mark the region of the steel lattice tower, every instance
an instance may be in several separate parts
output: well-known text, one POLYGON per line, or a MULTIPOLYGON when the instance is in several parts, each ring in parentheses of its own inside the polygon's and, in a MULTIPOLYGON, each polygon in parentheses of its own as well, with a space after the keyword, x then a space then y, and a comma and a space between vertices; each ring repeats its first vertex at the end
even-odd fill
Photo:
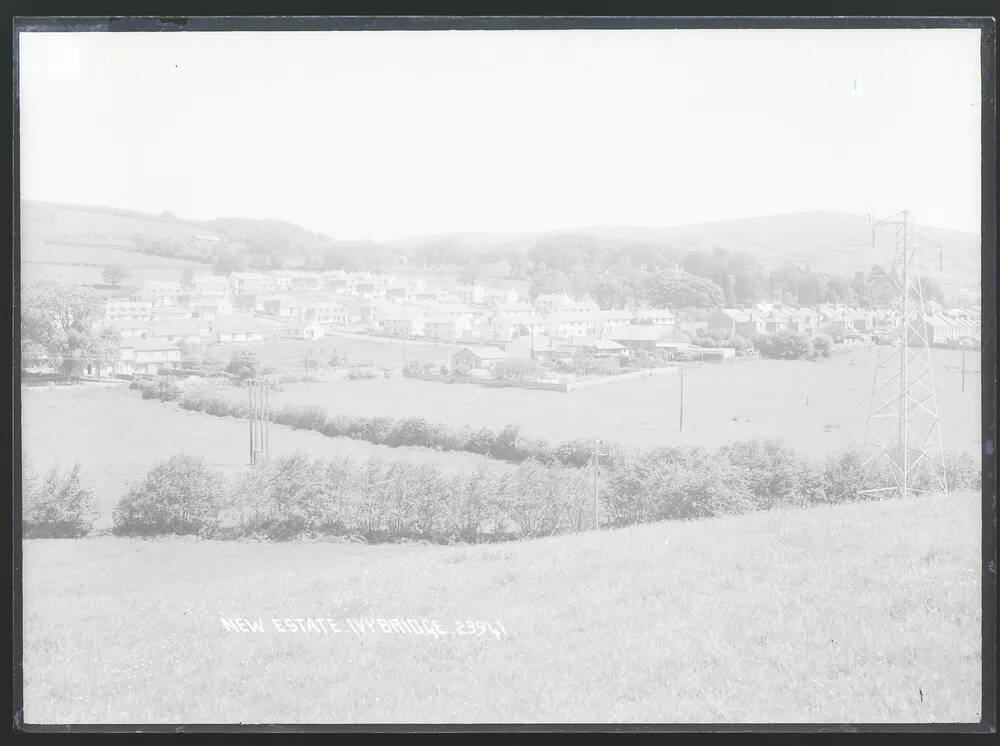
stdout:
POLYGON ((903 211, 873 225, 873 246, 875 226, 892 224, 895 228, 895 248, 890 279, 894 299, 890 316, 891 324, 877 348, 877 359, 865 435, 864 465, 873 472, 875 484, 862 494, 895 492, 902 496, 915 492, 947 491, 947 481, 927 323, 920 277, 918 251, 911 234, 909 211, 903 211))

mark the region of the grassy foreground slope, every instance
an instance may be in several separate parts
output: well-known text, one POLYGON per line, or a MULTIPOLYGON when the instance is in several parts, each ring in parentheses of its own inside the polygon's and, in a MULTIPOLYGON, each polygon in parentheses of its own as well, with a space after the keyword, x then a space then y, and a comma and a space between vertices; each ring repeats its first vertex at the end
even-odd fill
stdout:
POLYGON ((26 723, 203 722, 819 722, 978 721, 980 706, 980 509, 977 495, 967 494, 818 508, 558 537, 518 544, 451 547, 411 545, 281 544, 187 540, 37 540, 24 542, 24 699, 26 723), (279 633, 270 624, 271 617, 406 617, 435 619, 452 629, 456 620, 501 619, 508 637, 279 633), (220 616, 264 620, 263 633, 226 632, 220 616))

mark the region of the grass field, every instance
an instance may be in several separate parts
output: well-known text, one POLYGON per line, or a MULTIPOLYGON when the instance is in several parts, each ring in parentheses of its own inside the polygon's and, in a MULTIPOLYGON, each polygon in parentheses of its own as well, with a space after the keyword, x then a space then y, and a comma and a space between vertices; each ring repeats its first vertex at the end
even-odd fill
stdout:
MULTIPOLYGON (((230 475, 244 468, 248 462, 248 427, 245 421, 213 417, 154 401, 143 401, 138 392, 123 387, 59 387, 52 389, 22 388, 22 450, 27 461, 39 472, 56 463, 65 468, 78 461, 85 477, 95 488, 101 513, 100 526, 110 525, 112 509, 124 493, 129 482, 144 475, 156 463, 180 452, 203 456, 210 465, 230 475)), ((349 455, 360 460, 375 457, 385 460, 429 460, 450 471, 468 470, 486 459, 469 453, 447 453, 423 448, 392 448, 273 425, 270 430, 270 446, 273 456, 301 450, 315 457, 349 455)), ((503 462, 490 462, 497 468, 504 468, 503 462)))
POLYGON ((385 367, 402 367, 407 360, 418 360, 446 364, 461 347, 456 345, 386 338, 375 338, 359 333, 331 333, 318 340, 304 340, 256 343, 251 346, 240 344, 221 345, 220 349, 223 359, 227 359, 232 352, 249 350, 255 353, 262 363, 283 371, 300 368, 303 360, 308 355, 315 356, 322 368, 334 352, 348 355, 347 365, 358 364, 366 362, 385 367))
POLYGON ((21 219, 21 282, 26 286, 41 281, 91 285, 100 283, 103 266, 120 263, 130 270, 125 285, 137 286, 148 280, 178 280, 186 269, 202 272, 207 271, 209 265, 181 259, 156 256, 110 247, 55 244, 48 241, 99 236, 110 239, 128 239, 137 233, 150 240, 172 238, 185 244, 195 234, 214 234, 212 230, 180 221, 160 220, 154 218, 117 215, 97 208, 83 209, 44 203, 22 202, 21 219))
POLYGON ((973 493, 944 496, 775 512, 697 522, 649 525, 504 545, 456 546, 225 542, 177 539, 135 540, 106 537, 78 540, 36 540, 24 542, 24 714, 26 723, 684 722, 978 722, 981 692, 980 502, 973 493), (461 620, 501 620, 506 637, 352 633, 342 620, 357 617, 435 619, 447 630, 461 620), (277 632, 270 618, 338 619, 342 633, 277 632), (262 620, 262 633, 225 631, 219 617, 262 620))
MULTIPOLYGON (((754 437, 780 437, 807 454, 820 455, 862 442, 874 370, 875 349, 856 349, 819 362, 760 360, 704 365, 686 370, 684 378, 684 431, 678 431, 680 382, 678 376, 666 375, 563 393, 517 389, 499 389, 398 378, 314 383, 308 387, 292 385, 272 396, 275 407, 287 403, 324 405, 329 412, 361 416, 418 416, 459 426, 502 428, 508 422, 518 422, 524 435, 560 440, 587 437, 651 447, 684 444, 711 446, 754 437)), ((961 391, 961 352, 953 350, 934 350, 935 375, 943 436, 946 449, 978 453, 981 439, 979 361, 976 353, 967 353, 968 374, 965 393, 961 391)), ((421 351, 410 350, 410 359, 423 359, 421 351)))

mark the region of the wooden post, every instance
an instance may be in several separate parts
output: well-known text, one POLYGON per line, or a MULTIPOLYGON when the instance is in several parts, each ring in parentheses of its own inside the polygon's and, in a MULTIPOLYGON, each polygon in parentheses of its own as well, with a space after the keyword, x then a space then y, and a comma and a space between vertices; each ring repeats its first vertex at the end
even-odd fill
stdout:
POLYGON ((961 389, 964 394, 965 391, 966 365, 965 347, 963 345, 962 350, 962 380, 961 389))

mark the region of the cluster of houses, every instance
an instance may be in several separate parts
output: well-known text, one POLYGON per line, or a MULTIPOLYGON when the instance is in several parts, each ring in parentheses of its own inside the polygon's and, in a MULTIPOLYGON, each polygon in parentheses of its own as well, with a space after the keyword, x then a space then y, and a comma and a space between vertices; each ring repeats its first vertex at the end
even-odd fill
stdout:
POLYGON ((591 300, 577 301, 563 294, 542 294, 531 303, 520 299, 516 290, 475 284, 432 289, 420 278, 402 280, 391 275, 334 271, 235 272, 228 276, 195 274, 186 285, 178 281, 148 281, 131 296, 109 299, 105 306, 105 323, 119 331, 122 341, 122 357, 115 366, 97 366, 87 374, 153 372, 156 368, 176 366, 184 348, 202 345, 319 339, 331 331, 349 329, 390 336, 456 343, 506 345, 517 338, 530 337, 543 349, 550 339, 581 347, 616 349, 615 345, 645 344, 651 349, 662 336, 673 340, 674 315, 667 308, 640 311, 602 310, 591 300))
MULTIPOLYGON (((434 289, 420 278, 401 279, 393 274, 335 271, 235 272, 227 276, 196 273, 189 281, 148 281, 132 295, 107 300, 104 323, 118 330, 122 339, 120 359, 113 363, 88 365, 85 375, 151 373, 180 364, 184 350, 200 345, 243 344, 289 340, 316 340, 337 329, 461 344, 481 358, 525 355, 540 360, 581 351, 592 357, 626 356, 638 350, 671 352, 692 349, 691 327, 681 328, 670 309, 602 309, 592 300, 575 300, 564 294, 542 294, 529 303, 510 288, 460 284, 434 289)), ((812 334, 835 327, 847 342, 865 340, 885 326, 887 319, 870 310, 831 306, 798 308, 762 303, 754 308, 719 310, 701 325, 711 330, 724 330, 746 337, 785 329, 812 334)), ((932 309, 927 325, 934 344, 947 344, 956 339, 978 341, 979 321, 974 311, 932 309)), ((733 354, 727 348, 714 351, 723 358, 733 354)), ((714 353, 699 345, 701 354, 714 353)))
MULTIPOLYGON (((822 332, 834 332, 847 344, 868 342, 898 325, 898 321, 892 309, 875 310, 836 305, 820 305, 813 307, 790 307, 779 304, 763 303, 750 308, 726 308, 713 313, 707 321, 707 330, 734 333, 749 339, 758 334, 774 333, 783 330, 802 333, 812 336, 822 332)), ((980 313, 978 308, 964 307, 946 310, 933 302, 927 304, 927 312, 924 316, 927 338, 934 346, 975 345, 980 344, 980 313)))

